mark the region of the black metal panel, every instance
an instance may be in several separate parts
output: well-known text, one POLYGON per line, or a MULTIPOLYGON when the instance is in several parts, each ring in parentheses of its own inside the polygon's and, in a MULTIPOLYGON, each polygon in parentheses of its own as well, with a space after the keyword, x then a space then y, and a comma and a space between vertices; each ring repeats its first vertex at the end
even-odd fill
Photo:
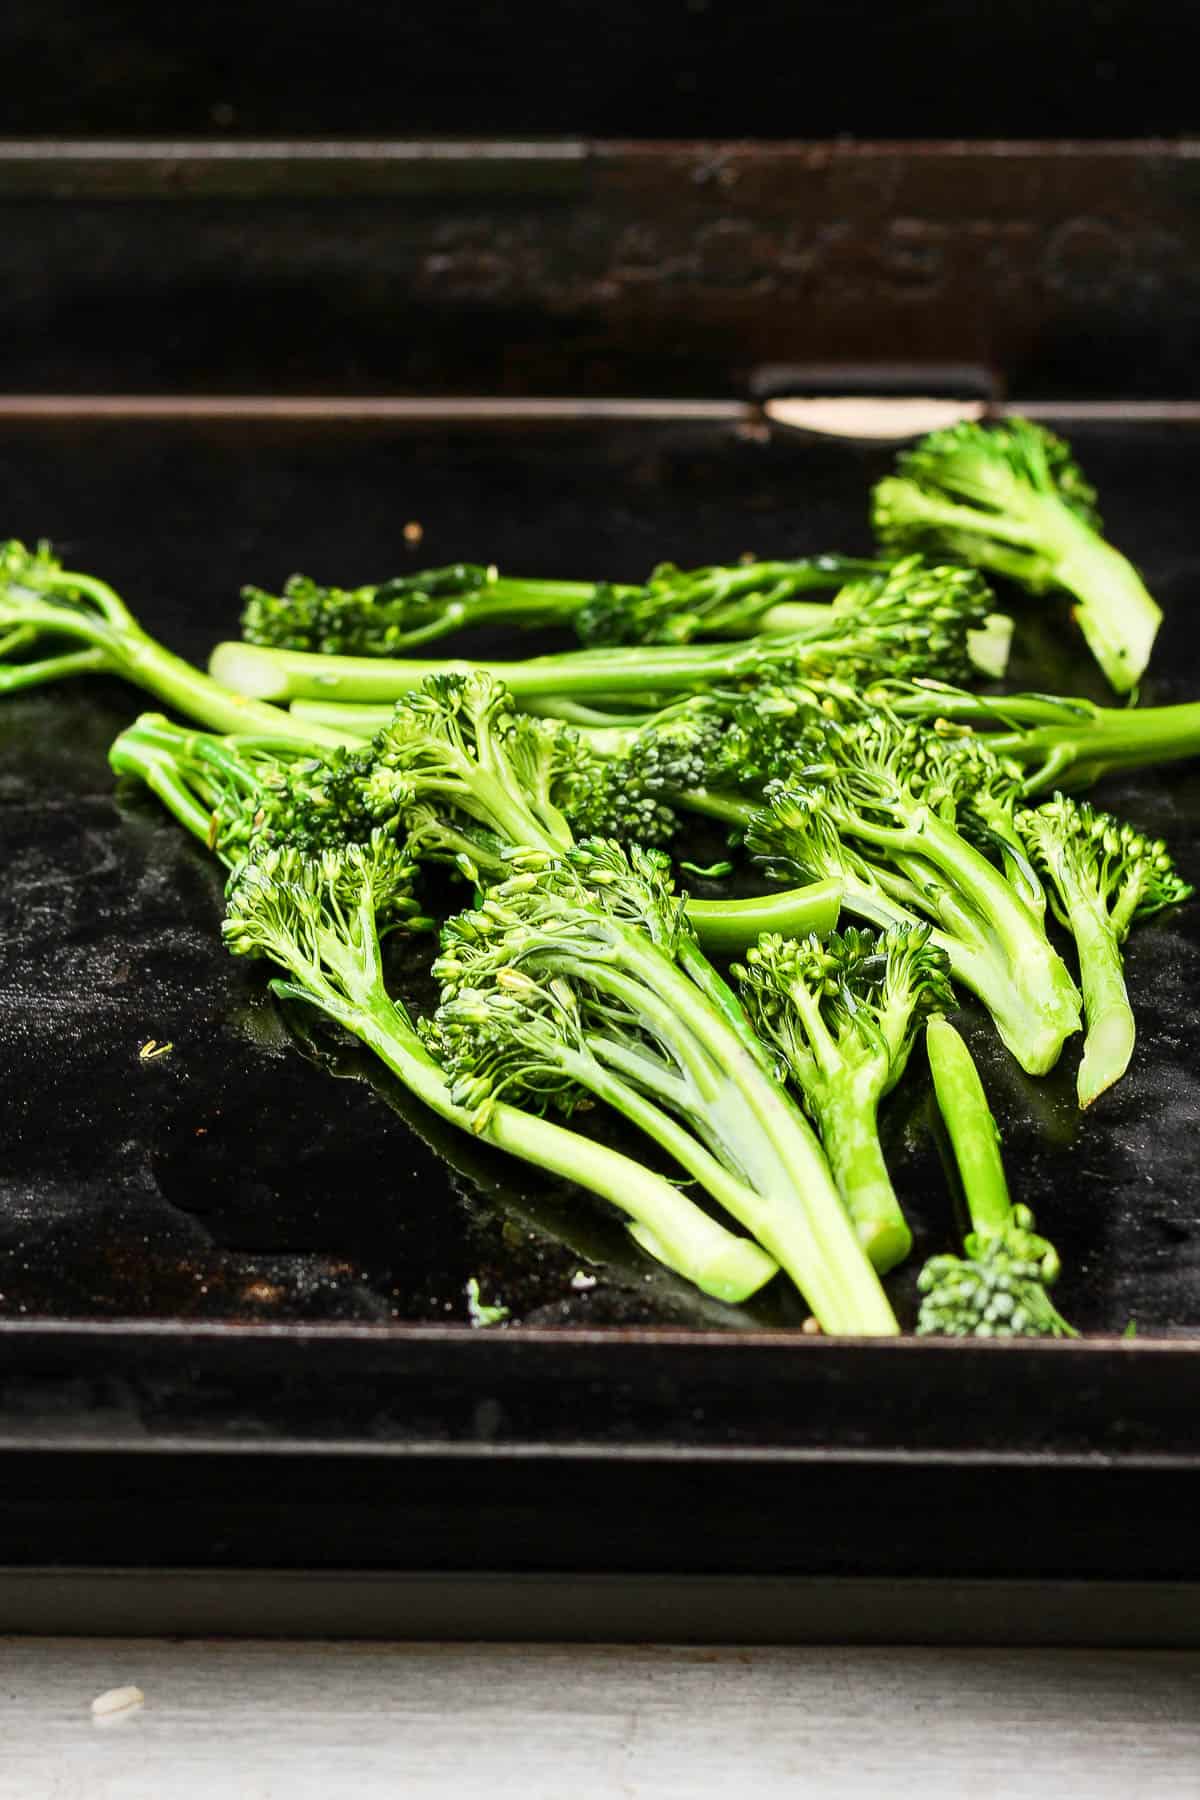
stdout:
POLYGON ((1199 159, 1190 144, 603 143, 574 139, 559 144, 448 142, 218 144, 0 143, 0 229, 7 253, 0 297, 0 391, 585 394, 744 395, 761 364, 893 361, 991 363, 1023 395, 1196 396, 1193 322, 1200 293, 1199 159))
POLYGON ((7 0, 0 23, 0 60, 8 72, 0 124, 6 133, 201 134, 376 134, 390 132, 572 132, 653 137, 720 133, 726 136, 1144 136, 1185 132, 1197 123, 1191 72, 1199 49, 1192 9, 1169 0, 1058 0, 1050 7, 1026 0, 974 8, 941 0, 912 0, 902 9, 877 0, 797 0, 726 7, 709 0, 565 0, 509 5, 447 0, 436 6, 353 0, 333 10, 322 0, 219 0, 180 11, 145 0, 108 0, 101 10, 75 0, 7 0))

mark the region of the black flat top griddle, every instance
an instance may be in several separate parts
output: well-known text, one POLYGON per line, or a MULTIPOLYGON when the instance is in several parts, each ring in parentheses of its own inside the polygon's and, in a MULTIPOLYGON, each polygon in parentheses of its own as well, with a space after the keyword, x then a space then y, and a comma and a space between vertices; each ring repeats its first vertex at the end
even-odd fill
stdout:
MULTIPOLYGON (((1200 1038, 1200 903, 1151 921, 1131 938, 1127 963, 1140 1036, 1131 1074, 1083 1118, 1074 1105, 1074 1049, 1048 1080, 1025 1079, 974 1010, 963 1015, 1004 1135, 1011 1185, 1063 1252, 1060 1308, 1094 1339, 1066 1345, 841 1344, 800 1337, 802 1309, 781 1284, 740 1311, 701 1298, 639 1257, 605 1209, 419 1117, 369 1079, 364 1057, 308 1033, 267 995, 266 970, 221 950, 219 871, 149 799, 114 791, 104 755, 118 729, 149 703, 117 682, 87 680, 0 706, 0 1563, 77 1562, 796 1571, 831 1573, 1193 1575, 1200 1353, 1200 1206, 1194 1173, 1200 1038), (507 1330, 471 1331, 463 1292, 469 1276, 512 1310, 507 1330), (878 1530, 881 1470, 888 1470, 889 1530, 878 1530), (1039 1529, 1013 1528, 1035 1506, 1039 1529), (143 1061, 149 1039, 173 1049, 143 1061)), ((867 548, 866 491, 891 460, 884 452, 769 436, 737 419, 560 420, 208 417, 100 418, 0 418, 5 523, 111 580, 151 631, 196 660, 236 627, 240 583, 276 584, 294 569, 349 583, 463 557, 526 573, 641 578, 652 564, 867 548), (401 537, 410 519, 424 527, 415 551, 401 537)), ((1146 700, 1200 695, 1199 534, 1191 498, 1200 475, 1200 427, 1116 418, 1070 428, 1115 540, 1141 564, 1166 616, 1146 700)), ((929 1125, 927 1079, 917 1061, 884 1112, 884 1144, 917 1239, 912 1263, 889 1284, 908 1325, 922 1258, 952 1241, 951 1200, 929 1125)), ((1108 784, 1104 800, 1171 844, 1182 872, 1200 879, 1200 773, 1187 765, 1108 784)), ((1015 598, 1018 684, 1104 697, 1060 610, 1015 598)), ((554 640, 512 635, 475 642, 510 655, 554 640)), ((415 959, 397 977, 417 1001, 430 990, 415 959)))

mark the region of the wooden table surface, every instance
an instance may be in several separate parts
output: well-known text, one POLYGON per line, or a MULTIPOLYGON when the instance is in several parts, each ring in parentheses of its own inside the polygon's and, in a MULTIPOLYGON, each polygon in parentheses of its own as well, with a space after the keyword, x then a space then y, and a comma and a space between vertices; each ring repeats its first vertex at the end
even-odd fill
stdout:
POLYGON ((1072 1794, 1087 1800, 1195 1800, 1200 1793, 1200 1653, 1186 1652, 486 1645, 0 1638, 0 1795, 10 1800, 357 1800, 452 1796, 454 1800, 589 1800, 593 1796, 646 1796, 648 1800, 834 1795, 840 1800, 1038 1800, 1072 1794), (98 1723, 90 1703, 100 1692, 129 1682, 145 1693, 139 1709, 98 1723))

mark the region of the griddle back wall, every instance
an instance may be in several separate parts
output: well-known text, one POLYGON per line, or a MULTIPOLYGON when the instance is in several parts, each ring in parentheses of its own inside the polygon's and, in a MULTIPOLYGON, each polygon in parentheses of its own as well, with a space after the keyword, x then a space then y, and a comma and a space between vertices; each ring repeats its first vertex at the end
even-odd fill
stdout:
POLYGON ((0 293, 0 391, 110 392, 745 396, 762 365, 909 361, 989 364, 1022 397, 1186 397, 1198 393, 1192 331, 1200 285, 1200 216, 1190 147, 1154 141, 1111 144, 524 141, 486 143, 105 145, 0 143, 0 223, 7 275, 0 293))

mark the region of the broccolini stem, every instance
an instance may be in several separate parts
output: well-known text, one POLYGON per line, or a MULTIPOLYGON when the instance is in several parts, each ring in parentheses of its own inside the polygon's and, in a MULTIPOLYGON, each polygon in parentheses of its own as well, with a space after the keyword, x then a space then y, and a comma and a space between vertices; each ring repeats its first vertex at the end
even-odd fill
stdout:
MULTIPOLYGON (((36 592, 17 581, 0 585, 0 617, 4 616, 6 597, 22 622, 47 635, 78 639, 99 656, 95 667, 127 678, 189 718, 217 732, 235 733, 250 730, 306 746, 337 747, 344 738, 308 721, 292 721, 286 713, 234 693, 145 634, 114 591, 93 577, 58 570, 39 574, 36 592), (95 613, 71 603, 76 595, 84 595, 95 604, 95 613)), ((72 674, 82 672, 77 663, 61 672, 72 674)), ((38 679, 48 679, 46 663, 42 663, 38 679)))
POLYGON ((737 1034, 743 1046, 766 1075, 773 1080, 775 1075, 773 1060, 752 1027, 738 996, 710 962, 697 942, 685 935, 680 940, 677 951, 677 961, 717 1010, 725 1021, 737 1034))
POLYGON ((593 1060, 585 1071, 567 1051, 562 1054, 562 1066, 565 1073, 572 1074, 597 1097, 625 1116, 702 1185, 711 1197, 736 1219, 754 1208, 756 1198, 739 1178, 730 1171, 688 1129, 639 1090, 633 1080, 625 1080, 610 1063, 619 1064, 618 1045, 609 1047, 592 1038, 588 1044, 593 1060))
POLYGON ((939 1111, 947 1127, 972 1227, 964 1241, 965 1260, 950 1256, 932 1257, 917 1280, 923 1299, 917 1326, 918 1334, 989 1337, 1028 1336, 1072 1337, 1078 1334, 1058 1312, 1047 1291, 1057 1278, 1061 1265, 1054 1246, 1036 1233, 1034 1217, 1026 1206, 1011 1204, 1000 1154, 998 1131, 970 1052, 956 1030, 944 1018, 934 1018, 927 1025, 927 1047, 939 1111))
POLYGON ((175 819, 211 849, 212 814, 199 804, 189 786, 179 777, 170 761, 156 753, 151 745, 139 739, 136 726, 117 738, 110 751, 109 762, 114 774, 136 777, 150 789, 175 819))
MULTIPOLYGON (((987 734, 987 742, 999 756, 1011 756, 1034 769, 1024 786, 1027 795, 1038 795, 1056 786, 1083 785, 1113 772, 1200 755, 1200 701, 1167 706, 1140 708, 1094 708, 1091 718, 1032 725, 1026 731, 1012 730, 987 734)), ((1003 703, 1004 711, 1017 719, 1020 712, 1010 710, 1007 697, 1003 703)))
MULTIPOLYGON (((785 634, 805 631, 825 624, 829 619, 832 600, 820 601, 784 601, 776 603, 756 617, 753 629, 763 634, 785 634)), ((707 626, 707 634, 717 637, 737 637, 744 634, 746 624, 736 616, 727 622, 715 621, 707 626)))
POLYGON ((843 889, 840 881, 830 880, 750 898, 722 900, 687 899, 687 915, 705 952, 721 956, 742 953, 766 931, 794 937, 826 934, 837 926, 843 889))
POLYGON ((973 1230, 983 1237, 1004 1233, 1010 1222, 1012 1209, 999 1146, 999 1133, 973 1059, 958 1031, 945 1018, 931 1018, 926 1028, 926 1045, 938 1106, 949 1133, 973 1230))
POLYGON ((1079 601, 1074 614, 1093 655, 1114 689, 1123 694, 1136 686, 1148 662, 1162 615, 1132 564, 1116 548, 1103 539, 1066 507, 1060 507, 1061 517, 1057 522, 1064 549, 1055 567, 1055 578, 1079 601))
MULTIPOLYGON (((1004 951, 1011 997, 1006 1004, 998 990, 984 996, 1006 1044, 1029 1074, 1045 1074, 1057 1061, 1065 1038, 1079 1029, 1079 996, 1065 964, 1046 938, 1041 921, 1004 878, 980 852, 923 807, 915 837, 924 856, 945 872, 987 929, 987 938, 1004 951)), ((951 952, 952 969, 962 965, 951 952)))
POLYGON ((738 1028, 715 1007, 707 992, 681 969, 658 954, 640 932, 628 927, 622 932, 625 966, 655 993, 669 1013, 662 1026, 666 1043, 682 1046, 688 1036, 703 1046, 720 1084, 709 1106, 722 1142, 739 1145, 748 1162, 741 1172, 753 1190, 736 1216, 798 1284, 825 1331, 851 1335, 894 1335, 899 1329, 878 1278, 856 1238, 817 1138, 801 1113, 763 1067, 738 1028))
POLYGON ((960 723, 977 731, 998 756, 1013 758, 1032 769, 1024 790, 1031 795, 1063 782, 1068 773, 1080 782, 1096 779, 1109 771, 1200 755, 1200 701, 1156 707, 1104 707, 1084 698, 1033 693, 994 696, 975 694, 926 680, 895 687, 880 683, 877 690, 884 703, 902 717, 928 720, 936 730, 939 720, 960 723))
POLYGON ((253 699, 282 703, 296 699, 337 700, 373 704, 391 701, 418 687, 431 675, 460 675, 484 672, 503 682, 515 700, 564 694, 595 698, 645 692, 649 683, 671 689, 686 688, 710 674, 715 678, 734 679, 761 666, 762 648, 753 638, 732 644, 598 648, 522 660, 400 659, 340 656, 285 650, 229 641, 218 644, 209 663, 212 677, 224 687, 253 699))
POLYGON ((83 674, 105 672, 110 665, 105 653, 96 647, 32 661, 14 663, 0 669, 0 694, 7 694, 83 674))
POLYGON ((671 801, 699 815, 742 828, 748 825, 759 809, 755 802, 734 795, 703 788, 697 788, 669 796, 671 801))
POLYGON ((534 628, 569 622, 594 595, 595 584, 588 582, 499 576, 467 597, 461 618, 448 618, 437 632, 430 630, 429 636, 443 635, 458 626, 473 626, 490 622, 513 623, 534 628))
POLYGON ((1121 954, 1108 916, 1086 895, 1067 896, 1068 921, 1077 947, 1087 1029, 1076 1085, 1080 1108, 1085 1108, 1124 1075, 1132 1057, 1136 1033, 1135 1018, 1128 996, 1121 954))
POLYGON ((878 1138, 874 1100, 861 1101, 850 1095, 847 1101, 833 1100, 821 1115, 821 1140, 857 1234, 873 1265, 883 1274, 905 1260, 912 1249, 912 1233, 899 1205, 878 1138))

